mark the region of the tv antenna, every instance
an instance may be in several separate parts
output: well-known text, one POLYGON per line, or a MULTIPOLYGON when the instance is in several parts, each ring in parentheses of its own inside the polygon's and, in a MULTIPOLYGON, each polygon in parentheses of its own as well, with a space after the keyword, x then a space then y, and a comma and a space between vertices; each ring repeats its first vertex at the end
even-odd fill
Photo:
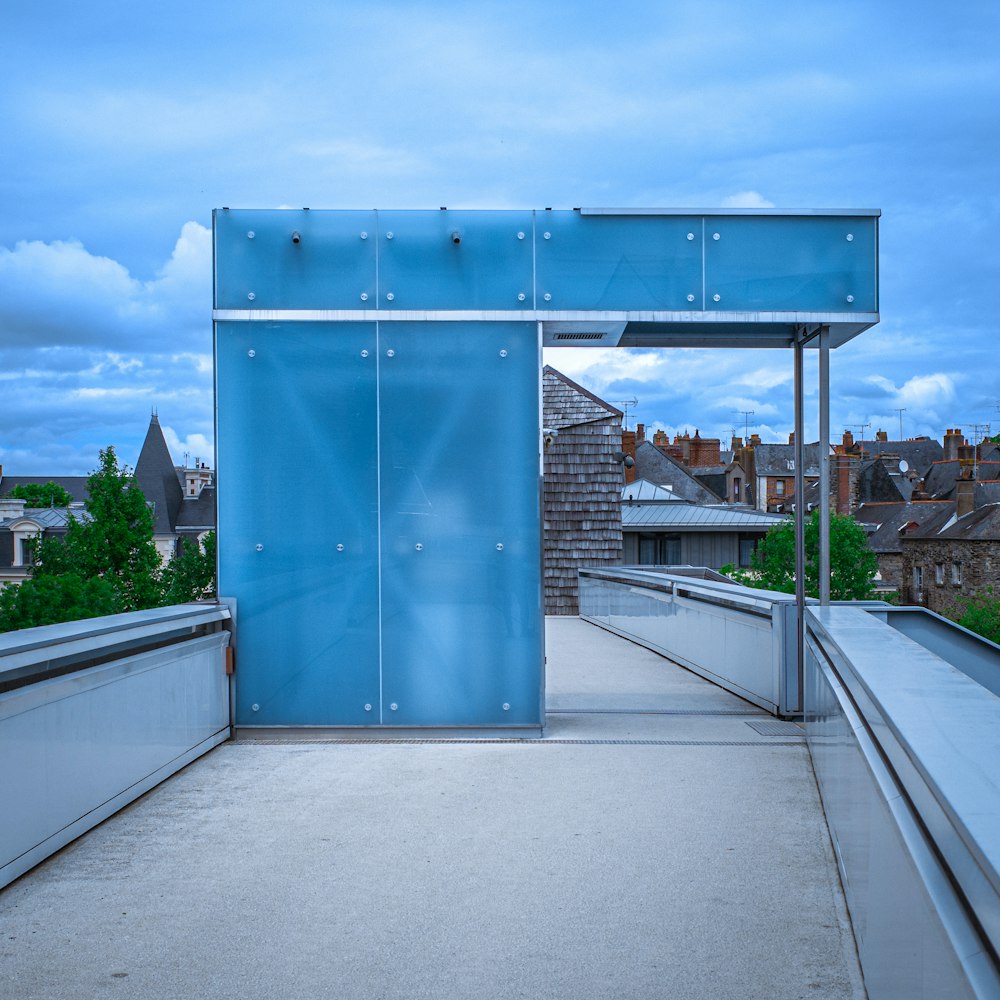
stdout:
POLYGON ((861 451, 860 457, 863 461, 864 455, 864 450, 863 446, 864 436, 864 428, 871 428, 872 424, 868 422, 866 423, 848 425, 849 427, 858 429, 859 435, 857 443, 859 444, 861 451))
POLYGON ((749 417, 754 415, 756 411, 751 410, 747 411, 737 411, 744 417, 745 427, 744 444, 749 440, 749 417))
POLYGON ((903 439, 903 421, 902 414, 906 412, 906 408, 894 408, 894 412, 897 412, 899 416, 899 421, 900 435, 899 440, 902 441, 903 439))
POLYGON ((626 400, 620 400, 612 401, 612 404, 623 408, 623 429, 627 429, 629 410, 630 407, 635 408, 638 404, 638 400, 634 397, 626 400))

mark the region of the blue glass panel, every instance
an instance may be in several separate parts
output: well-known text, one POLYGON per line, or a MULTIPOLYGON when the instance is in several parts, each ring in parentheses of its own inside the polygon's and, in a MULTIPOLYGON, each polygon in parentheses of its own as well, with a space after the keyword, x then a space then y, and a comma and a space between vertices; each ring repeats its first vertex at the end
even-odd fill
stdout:
POLYGON ((542 672, 541 531, 539 467, 539 355, 536 324, 381 323, 380 332, 382 605, 383 615, 383 720, 389 725, 540 725, 542 672))
POLYGON ((238 599, 237 698, 237 725, 361 725, 379 722, 377 537, 376 380, 376 331, 375 324, 219 323, 216 340, 218 431, 220 593, 238 599))
POLYGON ((379 306, 391 309, 471 309, 511 310, 532 308, 532 212, 525 211, 379 211, 379 306))
POLYGON ((743 311, 800 311, 873 312, 877 310, 876 225, 875 218, 843 217, 706 217, 706 308, 710 310, 743 311))
POLYGON ((537 280, 537 309, 657 310, 693 310, 702 308, 702 229, 700 217, 666 216, 651 217, 583 216, 575 212, 538 212, 536 216, 537 280))
POLYGON ((216 307, 230 309, 355 309, 374 308, 376 301, 376 213, 369 211, 216 210, 215 219, 216 260, 216 307))

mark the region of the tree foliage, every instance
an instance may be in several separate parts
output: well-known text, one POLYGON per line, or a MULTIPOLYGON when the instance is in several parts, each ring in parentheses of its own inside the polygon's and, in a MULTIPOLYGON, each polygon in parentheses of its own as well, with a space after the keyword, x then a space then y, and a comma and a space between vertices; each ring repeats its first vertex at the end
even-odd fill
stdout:
POLYGON ((74 499, 62 486, 50 481, 43 484, 38 483, 20 484, 12 489, 8 495, 12 498, 25 500, 27 508, 67 507, 74 499))
POLYGON ((995 591, 993 586, 988 586, 984 591, 963 600, 953 616, 962 626, 1000 645, 1000 594, 995 591))
MULTIPOLYGON (((870 548, 864 529, 850 516, 832 514, 830 520, 830 595, 832 600, 864 600, 873 596, 874 590, 872 581, 878 567, 877 558, 870 548)), ((794 522, 790 520, 773 526, 759 544, 753 555, 750 572, 729 570, 728 574, 749 586, 789 593, 795 592, 795 539, 794 522)), ((814 510, 805 524, 805 589, 807 596, 819 597, 819 510, 814 510)))
POLYGON ((87 517, 70 517, 65 538, 48 538, 35 546, 35 559, 29 580, 0 590, 0 631, 139 610, 214 596, 215 535, 206 536, 204 547, 195 543, 186 547, 176 560, 163 567, 154 542, 154 520, 144 495, 134 483, 129 468, 120 466, 113 446, 101 451, 99 467, 88 479, 89 498, 85 505, 87 517))

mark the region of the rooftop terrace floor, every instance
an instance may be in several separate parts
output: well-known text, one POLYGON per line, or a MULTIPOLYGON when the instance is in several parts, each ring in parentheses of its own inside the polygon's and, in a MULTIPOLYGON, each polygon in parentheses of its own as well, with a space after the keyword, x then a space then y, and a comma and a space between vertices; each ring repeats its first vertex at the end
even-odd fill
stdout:
POLYGON ((865 996, 846 910, 804 740, 794 734, 764 735, 752 727, 772 718, 657 655, 577 619, 548 619, 548 723, 543 740, 510 742, 437 739, 370 743, 274 739, 225 743, 0 893, 0 996, 14 998, 346 998, 713 998, 844 998, 865 996))

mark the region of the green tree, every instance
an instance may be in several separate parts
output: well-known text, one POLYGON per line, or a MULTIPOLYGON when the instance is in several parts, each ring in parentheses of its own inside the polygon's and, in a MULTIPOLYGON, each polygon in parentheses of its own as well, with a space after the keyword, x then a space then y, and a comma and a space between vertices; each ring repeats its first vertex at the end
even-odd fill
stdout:
POLYGON ((0 632, 117 613, 119 609, 117 591, 111 584, 100 578, 85 580, 74 573, 57 576, 46 576, 29 579, 18 585, 9 585, 0 590, 0 632))
POLYGON ((163 604, 185 603, 192 600, 213 599, 215 595, 216 536, 214 531, 207 533, 201 544, 194 540, 184 543, 181 552, 163 569, 163 604))
POLYGON ((988 586, 984 591, 962 601, 951 616, 962 626, 1000 645, 1000 594, 996 593, 992 586, 988 586))
POLYGON ((27 508, 67 507, 74 499, 64 488, 53 482, 21 484, 13 488, 8 495, 12 498, 25 500, 27 508))
MULTIPOLYGON (((830 519, 830 595, 832 600, 864 600, 874 595, 872 580, 878 567, 877 559, 870 547, 864 530, 852 517, 833 514, 830 519)), ((789 593, 795 592, 795 542, 794 521, 788 520, 772 527, 753 553, 750 572, 736 571, 726 566, 725 572, 749 586, 789 593)), ((818 597, 819 511, 815 509, 805 525, 805 589, 807 596, 818 597)))
POLYGON ((39 547, 32 574, 34 578, 74 574, 84 580, 99 578, 107 582, 116 592, 120 612, 146 609, 161 604, 162 591, 160 558, 153 540, 154 521, 144 494, 133 482, 130 469, 120 466, 113 447, 101 450, 99 467, 88 479, 89 497, 85 504, 88 517, 82 520, 71 516, 65 539, 46 539, 39 547))

